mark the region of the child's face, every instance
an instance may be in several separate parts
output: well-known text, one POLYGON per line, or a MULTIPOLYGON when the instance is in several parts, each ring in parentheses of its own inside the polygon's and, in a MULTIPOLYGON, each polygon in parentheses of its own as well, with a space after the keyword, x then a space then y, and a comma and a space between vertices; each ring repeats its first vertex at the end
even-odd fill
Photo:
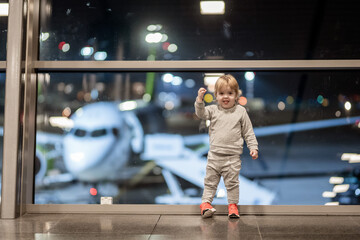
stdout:
POLYGON ((222 108, 227 109, 233 107, 235 104, 236 98, 236 94, 234 90, 232 89, 227 85, 225 85, 217 91, 217 94, 216 99, 218 103, 222 108))

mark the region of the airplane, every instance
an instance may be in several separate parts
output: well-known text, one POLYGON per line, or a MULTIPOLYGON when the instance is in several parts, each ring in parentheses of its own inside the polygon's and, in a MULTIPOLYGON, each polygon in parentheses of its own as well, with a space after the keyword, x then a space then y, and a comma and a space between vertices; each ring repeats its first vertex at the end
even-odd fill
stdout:
MULTIPOLYGON (((199 134, 188 136, 155 132, 146 134, 139 118, 148 106, 141 101, 126 101, 124 102, 100 102, 88 104, 77 110, 68 120, 70 124, 65 128, 71 128, 62 135, 54 134, 37 131, 37 145, 46 144, 53 144, 54 148, 45 154, 37 148, 36 153, 36 160, 39 166, 36 170, 36 184, 47 186, 61 182, 65 183, 76 181, 96 184, 100 182, 119 182, 133 177, 140 170, 142 166, 129 168, 128 164, 133 154, 138 154, 141 161, 154 161, 157 166, 161 167, 164 179, 170 191, 169 194, 162 195, 155 197, 155 203, 162 204, 200 204, 200 197, 191 193, 191 189, 183 189, 177 178, 181 178, 191 183, 197 188, 202 189, 206 163, 206 154, 208 150, 208 134, 199 134), (59 174, 47 175, 47 158, 52 157, 57 157, 61 156, 67 172, 59 174)), ((254 128, 255 133, 258 137, 346 125, 356 123, 360 116, 347 118, 342 118, 254 128)), ((275 193, 244 177, 240 173, 240 204, 255 205, 270 205, 276 197, 275 193)), ((221 181, 213 204, 226 204, 226 193, 223 181, 221 181)), ((0 136, 4 130, 0 128, 0 136)), ((117 195, 117 191, 113 191, 113 195, 117 195)))

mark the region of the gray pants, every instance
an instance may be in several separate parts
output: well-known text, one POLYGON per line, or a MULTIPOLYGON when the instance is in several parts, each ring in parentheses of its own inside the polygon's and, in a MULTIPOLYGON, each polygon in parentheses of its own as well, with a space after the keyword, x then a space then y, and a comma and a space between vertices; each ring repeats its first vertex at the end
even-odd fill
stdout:
POLYGON ((223 177, 224 181, 227 191, 228 203, 231 204, 233 203, 238 204, 239 200, 239 174, 241 167, 241 161, 239 155, 226 155, 209 152, 208 157, 206 171, 206 175, 204 181, 204 190, 202 198, 202 202, 207 202, 211 203, 216 193, 217 187, 219 183, 221 176, 223 177))

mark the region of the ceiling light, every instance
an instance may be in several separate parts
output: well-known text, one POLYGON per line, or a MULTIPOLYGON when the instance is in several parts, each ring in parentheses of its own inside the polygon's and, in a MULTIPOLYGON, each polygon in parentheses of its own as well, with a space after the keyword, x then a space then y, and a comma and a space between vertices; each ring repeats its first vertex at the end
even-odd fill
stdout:
POLYGON ((202 1, 200 2, 201 14, 204 15, 221 15, 225 13, 225 2, 223 1, 202 1))

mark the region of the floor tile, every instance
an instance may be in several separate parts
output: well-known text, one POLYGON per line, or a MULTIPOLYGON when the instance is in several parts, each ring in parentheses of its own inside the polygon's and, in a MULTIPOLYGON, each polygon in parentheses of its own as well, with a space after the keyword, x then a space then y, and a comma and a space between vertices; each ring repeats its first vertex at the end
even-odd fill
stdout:
POLYGON ((58 222, 54 227, 49 230, 50 233, 122 233, 145 234, 150 234, 153 230, 158 221, 160 215, 134 215, 90 214, 69 214, 58 222))
POLYGON ((206 235, 190 235, 192 236, 186 235, 170 235, 164 234, 160 235, 154 234, 148 239, 151 240, 206 240, 210 239, 215 240, 219 239, 220 240, 233 240, 237 239, 246 240, 261 240, 260 236, 259 234, 255 235, 249 234, 243 234, 235 236, 224 236, 218 235, 214 236, 214 235, 210 237, 206 235))
POLYGON ((257 237, 260 238, 255 217, 242 217, 239 219, 230 219, 226 216, 215 216, 211 218, 204 219, 197 215, 195 216, 184 216, 162 215, 150 239, 173 239, 171 238, 181 239, 236 239, 241 236, 242 239, 246 235, 250 235, 253 239, 257 237))
POLYGON ((34 233, 17 233, 9 232, 7 233, 0 233, 0 239, 3 240, 32 240, 36 239, 34 235, 34 233))
POLYGON ((360 226, 360 216, 350 216, 350 217, 352 220, 353 221, 358 224, 359 228, 360 226))
POLYGON ((267 234, 263 235, 262 234, 262 239, 265 240, 341 240, 351 240, 360 239, 360 235, 358 234, 267 234))
POLYGON ((0 234, 5 232, 10 233, 8 232, 17 233, 43 233, 47 232, 59 222, 66 214, 26 214, 16 219, 0 219, 0 234))
POLYGON ((34 239, 37 240, 116 240, 148 240, 150 236, 151 235, 145 234, 135 234, 113 233, 79 233, 57 234, 46 234, 40 233, 42 234, 35 234, 34 239))
POLYGON ((257 221, 259 225, 260 232, 262 235, 271 234, 328 234, 360 234, 360 229, 354 221, 348 216, 257 216, 257 221))

